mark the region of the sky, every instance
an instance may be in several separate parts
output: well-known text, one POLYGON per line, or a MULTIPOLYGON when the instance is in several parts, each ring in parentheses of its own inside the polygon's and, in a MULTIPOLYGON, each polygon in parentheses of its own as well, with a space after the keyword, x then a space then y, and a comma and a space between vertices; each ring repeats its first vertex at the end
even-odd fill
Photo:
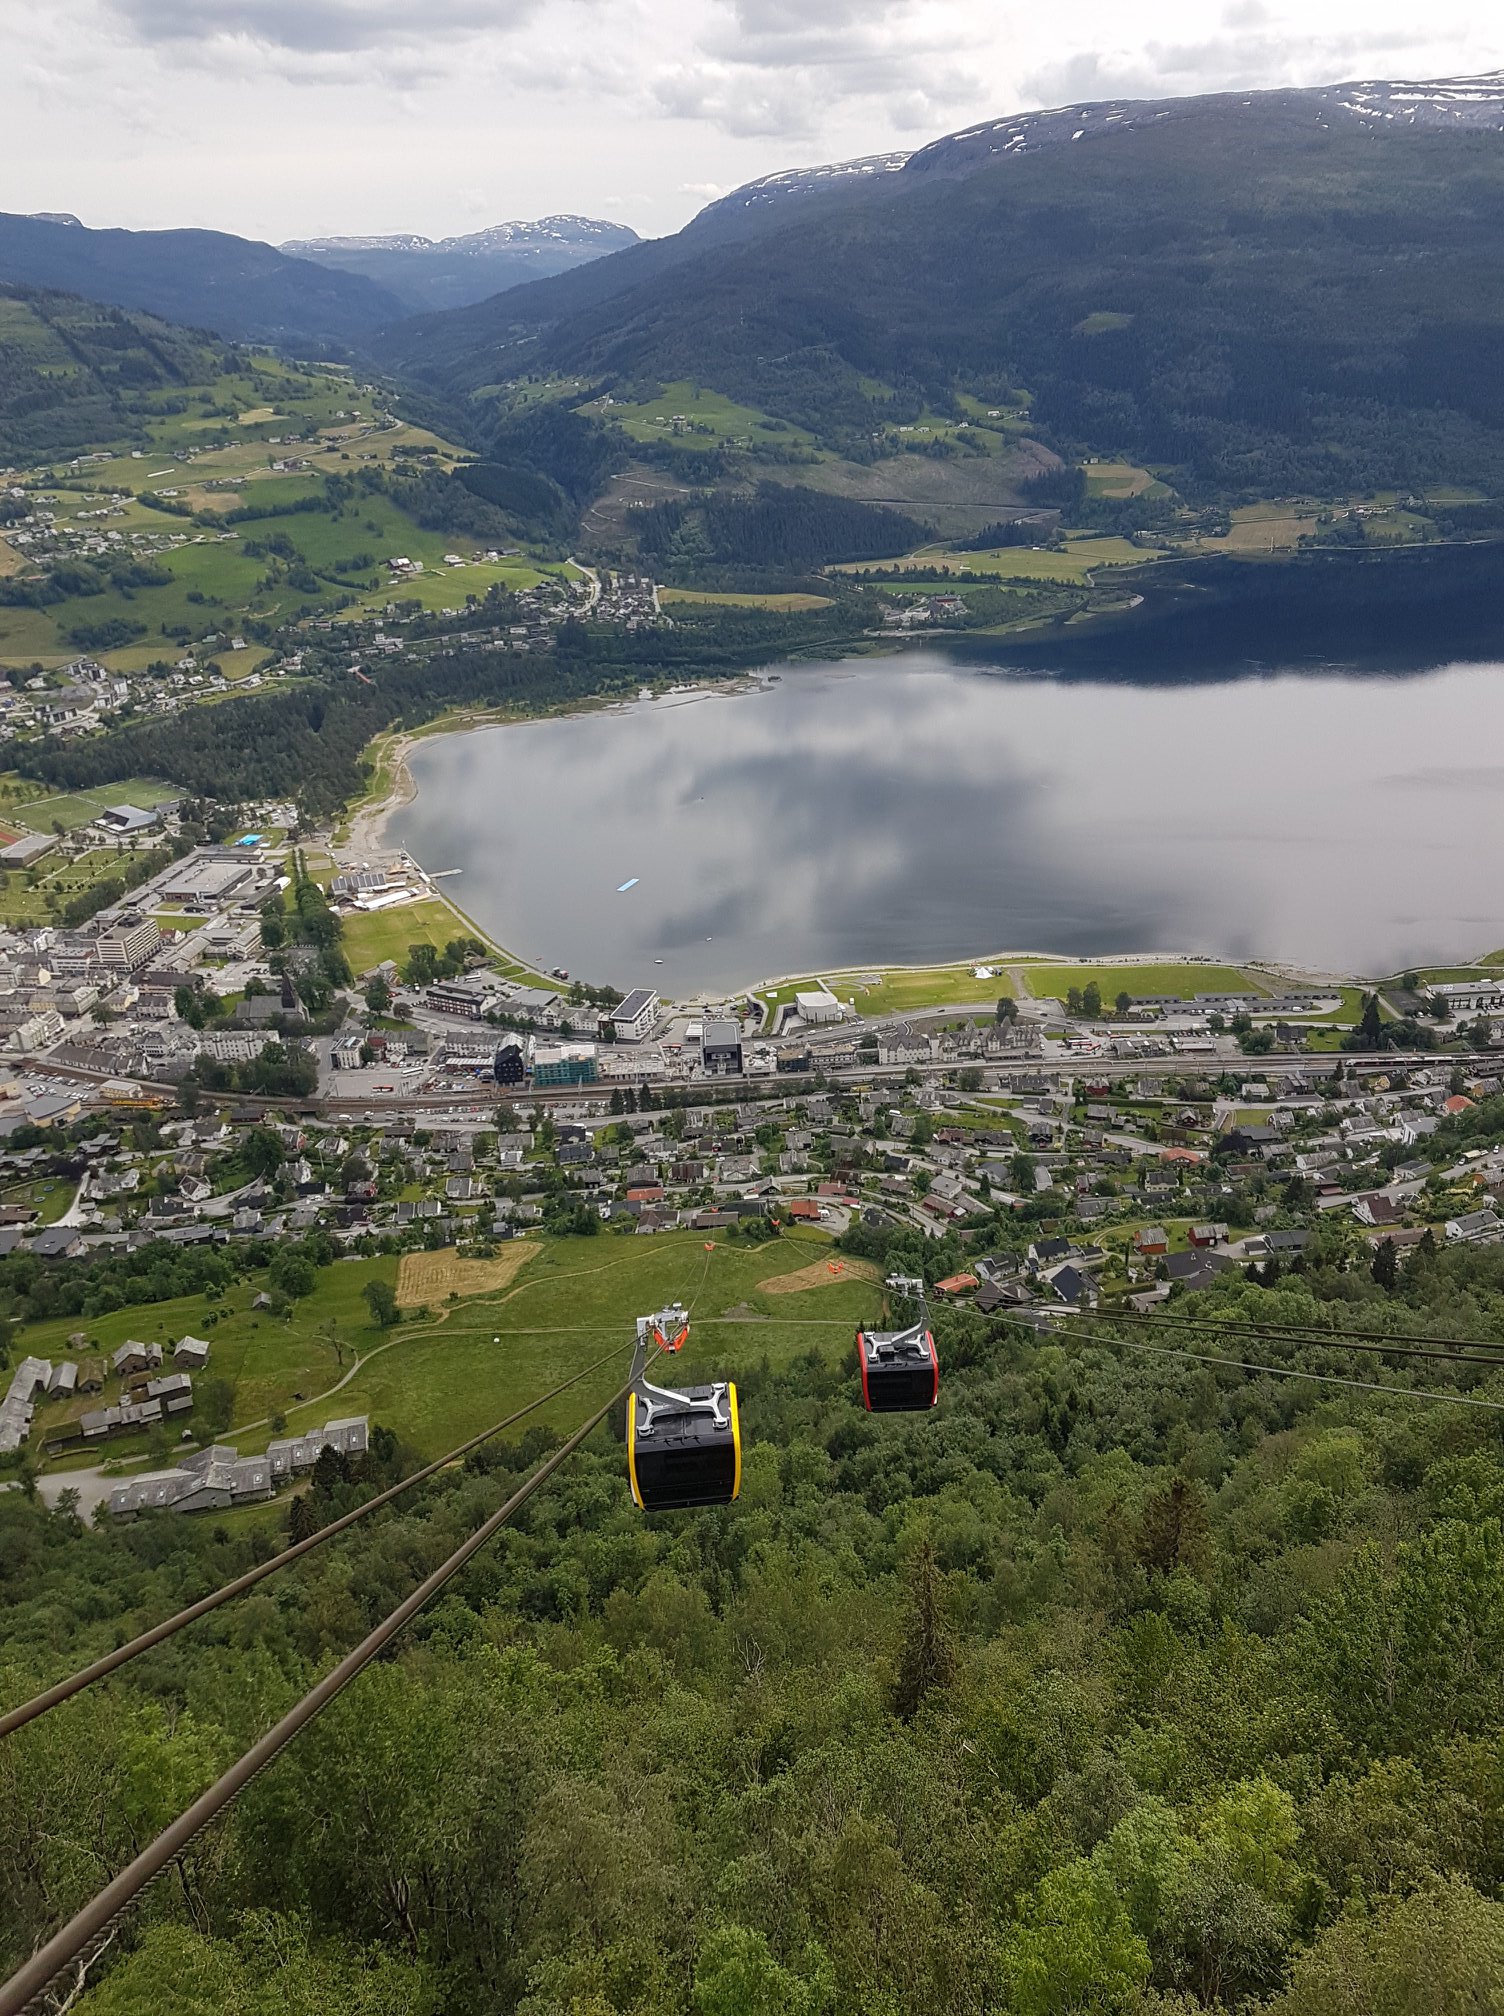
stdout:
POLYGON ((1504 67, 1504 10, 1464 0, 1176 0, 1076 0, 1058 11, 1020 0, 43 0, 0 0, 0 210, 73 212, 91 226, 208 226, 263 239, 409 230, 436 237, 560 211, 613 219, 652 237, 676 229, 711 198, 764 173, 916 146, 991 115, 1117 95, 1159 96, 1353 79, 1463 75, 1504 67))

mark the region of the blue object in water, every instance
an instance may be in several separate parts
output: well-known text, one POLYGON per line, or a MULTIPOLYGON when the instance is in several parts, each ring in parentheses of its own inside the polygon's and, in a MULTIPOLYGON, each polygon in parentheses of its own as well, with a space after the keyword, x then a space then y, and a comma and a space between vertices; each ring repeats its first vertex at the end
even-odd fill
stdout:
POLYGON ((617 893, 624 893, 637 885, 640 878, 634 877, 618 886, 617 893))

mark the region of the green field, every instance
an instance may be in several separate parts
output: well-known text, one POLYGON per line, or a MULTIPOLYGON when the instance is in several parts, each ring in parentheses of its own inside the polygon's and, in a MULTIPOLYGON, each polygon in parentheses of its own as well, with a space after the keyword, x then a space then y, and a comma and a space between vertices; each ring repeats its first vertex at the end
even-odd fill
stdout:
POLYGON ((847 1352, 856 1322, 877 1309, 877 1289, 865 1282, 822 1273, 819 1284, 794 1295, 767 1295, 758 1282, 820 1264, 833 1250, 813 1234, 755 1245, 738 1240, 707 1246, 698 1233, 542 1241, 539 1254, 501 1295, 466 1298, 371 1362, 339 1396, 340 1409, 389 1422, 426 1454, 438 1454, 480 1425, 537 1396, 620 1343, 620 1358, 540 1415, 560 1425, 577 1419, 625 1377, 635 1318, 678 1297, 691 1311, 695 1326, 686 1356, 665 1375, 668 1382, 740 1372, 763 1361, 784 1362, 814 1345, 837 1357, 847 1352))
MULTIPOLYGON (((957 576, 958 585, 973 577, 980 581, 1037 581, 1086 585, 1097 570, 1143 564, 1165 557, 1163 548, 1137 546, 1121 537, 1072 534, 1065 550, 1016 547, 961 552, 941 544, 931 544, 881 565, 925 576, 957 576)), ((826 570, 831 573, 870 573, 873 562, 841 563, 826 570)))
POLYGON ((1198 962, 1122 965, 1105 963, 1090 965, 1038 964, 1025 968, 1030 993, 1063 1001, 1072 987, 1083 988, 1095 981, 1106 1004, 1111 1004, 1123 989, 1135 998, 1171 995, 1189 998, 1199 993, 1234 993, 1246 990, 1265 995, 1271 991, 1267 982, 1242 968, 1198 962))
POLYGON ((61 908, 100 881, 116 874, 121 866, 121 853, 114 846, 95 848, 70 860, 57 853, 42 857, 29 871, 9 871, 0 890, 0 918, 9 923, 44 922, 53 906, 61 908))
POLYGON ((756 607, 785 613, 829 607, 831 598, 807 593, 744 593, 663 588, 660 592, 660 603, 712 604, 736 607, 756 607))
POLYGON ((684 441, 687 445, 710 442, 751 448, 759 444, 814 449, 814 438, 806 431, 762 411, 742 405, 706 387, 680 381, 665 386, 657 397, 635 402, 605 397, 579 410, 621 427, 632 439, 642 442, 684 441))
MULTIPOLYGON (((441 948, 454 938, 474 936, 491 943, 474 922, 442 898, 432 898, 374 913, 353 912, 344 918, 343 947, 355 973, 365 973, 389 959, 404 964, 410 945, 426 942, 441 948)), ((535 970, 514 958, 502 948, 493 946, 492 964, 506 977, 530 984, 555 984, 535 970)))
MULTIPOLYGON (((279 1409, 300 1426, 320 1425, 327 1415, 350 1411, 337 1401, 325 1405, 315 1397, 343 1376, 334 1352, 322 1339, 323 1326, 332 1320, 344 1350, 346 1367, 385 1338, 371 1323, 361 1290, 370 1278, 394 1279, 396 1261, 387 1259, 342 1261, 319 1272, 314 1292, 296 1305, 287 1320, 251 1310, 250 1303, 265 1284, 261 1275, 239 1282, 217 1303, 199 1295, 134 1307, 91 1318, 70 1317, 25 1326, 23 1350, 52 1359, 111 1352, 129 1337, 170 1346, 187 1332, 206 1338, 212 1347, 207 1377, 226 1377, 235 1387, 235 1423, 246 1424, 279 1409), (81 1329, 90 1340, 83 1348, 70 1345, 69 1336, 81 1329), (293 1396, 302 1391, 309 1399, 301 1411, 293 1396)), ((86 1411, 118 1399, 118 1382, 110 1380, 101 1396, 83 1396, 39 1408, 38 1430, 45 1435, 86 1411)), ((138 1453, 146 1447, 145 1436, 110 1442, 110 1456, 138 1453)), ((269 1429, 247 1436, 247 1447, 264 1446, 269 1429)))
POLYGON ((49 832, 59 825, 68 831, 84 825, 111 807, 128 804, 147 809, 182 795, 177 787, 159 780, 133 778, 84 792, 52 795, 40 798, 18 795, 34 788, 29 781, 12 776, 6 778, 7 793, 0 801, 0 819, 12 816, 36 832, 49 832))
MULTIPOLYGON (((827 1272, 831 1243, 816 1233, 707 1243, 699 1234, 540 1239, 536 1254, 507 1289, 440 1305, 383 1333, 371 1325, 361 1290, 371 1278, 395 1279, 396 1260, 342 1260, 320 1271, 314 1292, 282 1320, 249 1309, 261 1278, 238 1283, 218 1305, 195 1296, 88 1319, 65 1319, 26 1327, 23 1349, 46 1357, 76 1356, 68 1333, 82 1326, 95 1350, 110 1351, 129 1336, 170 1345, 187 1330, 207 1338, 212 1350, 207 1374, 231 1380, 235 1393, 234 1423, 225 1436, 247 1452, 266 1446, 269 1415, 280 1411, 295 1432, 338 1415, 363 1413, 394 1428, 425 1455, 439 1454, 484 1423, 524 1404, 619 1345, 618 1358, 539 1416, 558 1425, 576 1420, 625 1377, 635 1318, 678 1297, 690 1309, 696 1326, 689 1350, 666 1377, 734 1375, 767 1359, 776 1364, 814 1346, 836 1359, 846 1354, 856 1322, 877 1313, 881 1291, 865 1280, 827 1272), (810 1284, 794 1293, 768 1294, 758 1283, 808 1269, 810 1284), (321 1334, 331 1319, 345 1353, 342 1369, 321 1334), (337 1393, 329 1393, 358 1358, 363 1362, 337 1393)), ((37 1417, 41 1434, 117 1396, 113 1380, 103 1395, 44 1405, 37 1417)), ((108 1456, 125 1457, 145 1451, 145 1437, 109 1443, 108 1456)))
POLYGON ((85 647, 69 636, 80 627, 124 621, 143 633, 130 643, 97 652, 111 668, 131 671, 181 654, 184 638, 237 633, 253 620, 289 620, 303 610, 331 610, 355 593, 357 614, 381 613, 390 599, 410 600, 434 611, 458 606, 494 587, 516 589, 536 584, 549 570, 520 557, 476 564, 471 555, 494 545, 488 537, 422 528, 382 492, 357 491, 341 504, 324 503, 325 478, 390 466, 399 452, 416 451, 441 470, 464 458, 461 451, 429 431, 382 417, 381 395, 334 368, 291 366, 257 355, 249 367, 155 401, 132 443, 85 461, 31 471, 30 488, 63 529, 85 536, 101 530, 124 535, 112 558, 136 557, 168 572, 171 581, 67 599, 42 609, 0 607, 0 661, 59 665, 85 647), (225 515, 251 509, 272 511, 316 499, 320 507, 221 527, 225 515), (384 563, 398 555, 423 564, 423 574, 394 588, 384 563), (271 541, 292 549, 279 555, 248 550, 271 541), (446 567, 447 552, 458 553, 465 565, 446 567), (278 460, 308 465, 277 469, 278 460), (178 515, 186 505, 199 520, 178 515))
POLYGON ((389 959, 404 963, 411 945, 425 942, 441 948, 448 941, 466 932, 447 904, 431 898, 373 913, 353 912, 343 919, 343 949, 355 974, 365 973, 389 959))
POLYGON ((1003 996, 1013 996, 1017 991, 1009 975, 999 968, 992 979, 978 981, 973 974, 974 965, 995 963, 986 958, 930 968, 870 968, 787 981, 775 988, 756 990, 757 998, 766 1002, 774 1015, 780 1006, 792 1003, 796 994, 819 986, 822 977, 841 1001, 854 1001, 860 1014, 873 1017, 937 1007, 991 1003, 1003 996), (863 984, 867 973, 879 975, 877 986, 863 984))

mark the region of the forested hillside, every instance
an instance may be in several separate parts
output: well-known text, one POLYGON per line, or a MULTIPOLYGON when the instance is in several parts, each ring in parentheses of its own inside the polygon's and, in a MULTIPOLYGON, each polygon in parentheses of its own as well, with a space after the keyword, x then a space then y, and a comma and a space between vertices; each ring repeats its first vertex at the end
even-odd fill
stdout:
MULTIPOLYGON (((1491 2012, 1504 1997, 1504 1483, 1496 1411, 1345 1389, 1357 1361, 1338 1347, 1297 1358, 1268 1343, 1247 1355, 1333 1376, 1329 1385, 1192 1363, 1194 1331, 1152 1357, 1093 1336, 1047 1341, 971 1315, 941 1322, 945 1388, 935 1416, 875 1420, 860 1412, 847 1341, 820 1332, 792 1370, 743 1378, 746 1477, 734 1509, 645 1521, 628 1503, 620 1448, 602 1431, 407 1638, 249 1789, 121 1934, 79 2009, 91 2016, 210 2011, 526 2012, 526 2016, 929 2016, 1069 2012, 1491 2012)), ((8 1967, 156 1830, 509 1492, 551 1439, 537 1431, 291 1572, 0 1747, 0 1961, 8 1967)), ((179 1517, 96 1533, 11 1493, 0 1498, 1 1691, 8 1702, 254 1560, 266 1538, 179 1517)), ((1497 1251, 1415 1256, 1392 1293, 1336 1272, 1218 1296, 1218 1313, 1492 1338, 1504 1309, 1504 1258, 1497 1251)), ((323 1463, 304 1511, 323 1521, 403 1468, 401 1448, 380 1434, 364 1469, 323 1463)), ((1469 1367, 1392 1370, 1365 1361, 1356 1376, 1499 1402, 1499 1378, 1469 1367)))
POLYGON ((66 295, 0 284, 0 458, 20 461, 93 449, 133 432, 147 411, 161 412, 161 398, 146 401, 144 395, 185 391, 232 367, 223 349, 204 334, 66 295))
POLYGON ((855 454, 890 420, 894 398, 943 404, 963 390, 996 400, 1018 385, 1033 392, 1032 421, 1064 450, 1121 454, 1178 472, 1181 484, 1199 492, 1283 494, 1455 480, 1495 488, 1504 478, 1504 419, 1498 366, 1504 351, 1504 138, 1495 130, 1448 129, 1359 116, 1322 93, 1283 92, 1056 114, 1050 145, 985 135, 925 149, 905 166, 832 200, 778 214, 743 239, 621 255, 576 276, 390 333, 388 355, 453 387, 487 386, 525 371, 628 387, 691 380, 810 429, 828 446, 855 454))
POLYGON ((309 260, 291 258, 265 244, 220 232, 190 229, 155 231, 93 230, 76 221, 0 213, 0 281, 40 288, 66 290, 132 310, 211 329, 227 337, 280 344, 315 355, 347 347, 402 312, 402 302, 364 275, 332 271, 309 260))

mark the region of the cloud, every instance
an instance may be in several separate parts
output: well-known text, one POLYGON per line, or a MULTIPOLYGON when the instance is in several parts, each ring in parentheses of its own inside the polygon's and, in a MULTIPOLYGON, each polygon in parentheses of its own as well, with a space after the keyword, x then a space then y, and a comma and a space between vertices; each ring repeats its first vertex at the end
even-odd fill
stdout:
POLYGON ((409 43, 430 43, 449 34, 469 35, 513 28, 536 10, 536 0, 107 0, 110 9, 135 38, 150 45, 205 45, 235 41, 303 56, 342 55, 409 43))
POLYGON ((690 55, 665 66, 653 77, 649 91, 656 108, 672 117, 704 120, 732 137, 808 138, 825 131, 845 114, 875 116, 899 132, 932 128, 952 107, 974 103, 979 87, 978 67, 957 58, 966 41, 957 29, 967 12, 964 0, 778 0, 725 0, 705 18, 690 55))
POLYGON ((1152 38, 1131 49, 1083 50, 1037 68, 1020 79, 1023 101, 1044 106, 1070 105, 1112 98, 1148 99, 1205 92, 1268 89, 1334 82, 1360 75, 1396 75, 1418 57, 1423 71, 1433 38, 1428 30, 1413 25, 1340 27, 1290 37, 1258 0, 1229 7, 1222 19, 1230 32, 1185 42, 1152 38))

